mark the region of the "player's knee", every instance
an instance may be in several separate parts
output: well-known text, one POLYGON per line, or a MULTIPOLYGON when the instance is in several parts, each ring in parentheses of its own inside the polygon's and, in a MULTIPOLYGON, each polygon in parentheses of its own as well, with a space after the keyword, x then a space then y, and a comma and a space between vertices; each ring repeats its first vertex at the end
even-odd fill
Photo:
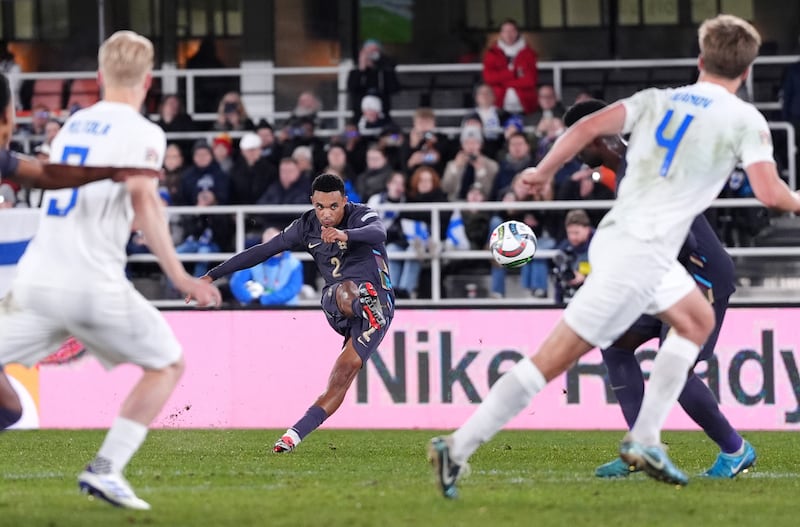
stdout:
POLYGON ((358 296, 358 286, 352 281, 343 281, 337 288, 336 293, 336 301, 340 312, 347 317, 355 316, 352 309, 352 303, 358 296))

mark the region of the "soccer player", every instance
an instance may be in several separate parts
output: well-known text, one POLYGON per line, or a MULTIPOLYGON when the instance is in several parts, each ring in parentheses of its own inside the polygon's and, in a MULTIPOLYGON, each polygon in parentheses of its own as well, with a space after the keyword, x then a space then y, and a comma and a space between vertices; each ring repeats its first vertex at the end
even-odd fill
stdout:
MULTIPOLYGON (((144 234, 151 251, 157 256, 165 273, 180 290, 195 297, 202 306, 220 303, 220 292, 212 285, 187 275, 174 250, 157 191, 157 181, 149 176, 129 176, 124 183, 100 181, 78 188, 46 192, 39 230, 20 261, 11 290, 0 305, 0 364, 17 363, 31 366, 57 349, 61 342, 72 334, 107 368, 127 362, 140 366, 144 373, 123 404, 96 457, 77 478, 80 488, 113 504, 134 509, 150 509, 149 503, 137 497, 123 475, 124 468, 145 439, 149 423, 156 417, 179 380, 184 368, 181 347, 164 319, 132 286, 125 276, 125 247, 134 223, 144 234)), ((113 34, 99 49, 99 80, 103 86, 104 100, 71 116, 52 143, 54 158, 90 165, 125 164, 153 169, 160 168, 167 144, 162 130, 138 113, 152 80, 153 46, 147 39, 127 30, 113 34)), ((5 374, 0 374, 0 429, 7 427, 20 417, 20 403, 5 374)))
MULTIPOLYGON (((728 305, 730 295, 735 291, 734 264, 704 215, 700 214, 692 222, 689 235, 679 253, 678 260, 686 269, 712 304, 715 316, 715 327, 701 349, 698 360, 708 360, 712 355, 728 305)), ((753 465, 756 458, 755 450, 730 424, 720 410, 717 401, 708 386, 691 369, 678 401, 686 412, 721 449, 716 461, 703 475, 714 478, 731 478, 753 465)), ((654 338, 665 339, 669 327, 652 315, 643 315, 609 348, 601 350, 608 372, 610 384, 615 393, 629 428, 633 426, 641 406, 644 390, 644 376, 634 353, 639 346, 654 338)), ((624 158, 626 146, 620 135, 595 139, 580 152, 578 157, 592 167, 604 166, 614 171, 618 179, 623 178, 626 166, 624 158)), ((589 100, 574 105, 564 115, 565 125, 571 126, 582 118, 605 107, 607 103, 597 100, 589 100)), ((597 468, 595 474, 599 477, 627 477, 631 472, 630 468, 620 457, 597 468)))
POLYGON ((759 34, 748 22, 726 14, 704 21, 699 30, 699 80, 695 84, 675 89, 647 89, 582 119, 562 135, 538 166, 523 172, 523 179, 535 192, 552 183, 554 172, 596 138, 631 132, 626 158, 628 167, 613 207, 600 224, 590 246, 591 274, 564 311, 564 315, 530 360, 523 359, 496 382, 476 412, 453 435, 431 439, 429 455, 444 497, 457 497, 457 479, 472 453, 529 404, 531 398, 590 349, 609 347, 642 313, 655 314, 672 328, 657 354, 638 417, 619 447, 623 461, 643 470, 656 479, 678 485, 688 484, 688 477, 671 462, 660 442, 660 431, 714 325, 713 309, 677 258, 694 217, 706 209, 719 192, 738 160, 745 167, 757 198, 768 206, 787 211, 800 211, 800 197, 779 178, 773 158, 769 128, 763 116, 752 106, 734 95, 745 78, 761 44, 759 34))
POLYGON ((347 202, 343 181, 338 175, 322 174, 313 180, 311 199, 313 210, 307 212, 272 239, 238 254, 211 270, 203 279, 212 281, 241 269, 249 268, 287 250, 304 250, 311 254, 326 284, 322 292, 321 304, 330 326, 344 338, 343 349, 334 364, 325 390, 303 416, 274 444, 273 453, 292 452, 306 436, 317 428, 338 409, 358 372, 378 347, 386 333, 394 312, 394 295, 390 279, 385 245, 386 233, 378 214, 368 206, 347 202))

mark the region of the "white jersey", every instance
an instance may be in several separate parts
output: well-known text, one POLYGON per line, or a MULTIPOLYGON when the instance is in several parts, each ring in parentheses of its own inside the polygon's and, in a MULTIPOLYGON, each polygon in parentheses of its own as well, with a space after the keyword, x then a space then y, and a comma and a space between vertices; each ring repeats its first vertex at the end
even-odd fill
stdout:
MULTIPOLYGON (((84 289, 89 285, 118 284, 125 281, 126 245, 131 232, 133 209, 125 184, 104 180, 76 188, 45 192, 39 229, 19 263, 17 282, 66 289, 84 289)), ((102 101, 84 110, 78 111, 68 119, 51 144, 51 161, 90 166, 126 166, 158 169, 162 166, 166 145, 165 135, 162 129, 125 104, 102 101)))
POLYGON ((741 100, 721 86, 706 81, 675 89, 646 89, 622 101, 626 111, 623 133, 631 133, 626 156, 627 171, 620 185, 615 204, 600 226, 615 222, 641 240, 666 239, 676 250, 684 240, 694 217, 704 211, 717 196, 737 163, 744 166, 763 161, 774 162, 770 132, 765 119, 755 107, 741 100))

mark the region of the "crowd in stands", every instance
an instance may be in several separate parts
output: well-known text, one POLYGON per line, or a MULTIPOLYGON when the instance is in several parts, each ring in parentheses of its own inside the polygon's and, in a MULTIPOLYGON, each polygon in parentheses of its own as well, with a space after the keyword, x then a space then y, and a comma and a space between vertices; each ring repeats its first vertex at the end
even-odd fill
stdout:
MULTIPOLYGON (((474 110, 464 117, 458 134, 448 135, 438 132, 435 110, 423 106, 414 112, 411 128, 403 131, 391 118, 391 98, 400 88, 392 60, 375 40, 365 41, 347 84, 353 117, 343 129, 321 138, 315 131, 337 126, 320 118, 321 99, 311 90, 300 92, 290 118, 276 123, 250 117, 238 91, 225 91, 216 103, 200 102, 207 108, 216 108, 217 118, 206 131, 212 139, 170 141, 165 158, 161 195, 166 205, 196 205, 198 214, 169 217, 178 253, 213 253, 234 251, 234 221, 229 215, 202 214, 216 205, 281 204, 307 204, 313 177, 322 172, 336 173, 344 180, 349 200, 381 206, 389 254, 406 253, 391 261, 391 275, 399 298, 430 296, 430 274, 424 272, 430 253, 444 247, 455 249, 485 249, 492 229, 510 218, 524 222, 536 232, 539 249, 558 248, 565 252, 583 252, 603 211, 537 211, 536 201, 614 199, 616 176, 573 160, 558 173, 552 189, 532 197, 520 183, 519 172, 536 165, 564 130, 564 108, 593 96, 584 90, 574 101, 559 101, 554 86, 537 83, 536 53, 527 43, 512 20, 502 23, 498 39, 484 54, 483 83, 474 88, 474 110), (389 203, 463 202, 460 211, 440 213, 440 232, 431 232, 431 212, 392 212, 389 203), (507 210, 503 203, 531 201, 530 210, 507 210), (497 202, 496 211, 470 209, 475 202, 497 202)), ((316 286, 313 266, 303 265, 290 255, 280 255, 232 279, 230 289, 238 303, 265 305, 296 302, 303 284, 316 286), (305 267, 299 282, 297 269, 305 267)), ((519 270, 521 287, 534 297, 562 296, 588 272, 586 261, 578 257, 565 282, 559 264, 539 259, 519 270)), ((32 138, 29 153, 48 155, 48 145, 61 125, 50 109, 42 105, 32 109, 30 125, 20 126, 19 135, 32 138)), ((203 128, 185 112, 182 97, 167 93, 159 103, 157 123, 167 132, 194 132, 203 128)), ((500 298, 506 295, 507 271, 487 261, 449 261, 444 272, 490 276, 489 295, 500 298)), ((297 214, 254 214, 246 216, 247 244, 251 246, 285 228, 297 214)), ((21 191, 5 198, 5 206, 17 200, 36 207, 35 194, 21 191)), ((146 252, 146 242, 133 234, 129 248, 130 253, 146 252)), ((207 272, 209 262, 186 263, 197 277, 207 272)), ((219 93, 219 85, 204 86, 208 93, 219 93)))

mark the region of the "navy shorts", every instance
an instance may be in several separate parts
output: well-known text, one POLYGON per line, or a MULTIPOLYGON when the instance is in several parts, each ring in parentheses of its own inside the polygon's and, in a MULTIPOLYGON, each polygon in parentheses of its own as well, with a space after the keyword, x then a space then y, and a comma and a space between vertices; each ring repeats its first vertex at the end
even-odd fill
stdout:
MULTIPOLYGON (((715 326, 706 342, 701 349, 697 361, 706 361, 713 355, 714 351, 724 319, 728 307, 729 299, 727 298, 715 298, 712 306, 715 316, 715 326)), ((662 343, 669 329, 669 327, 657 318, 649 315, 643 315, 637 319, 628 331, 634 332, 650 339, 658 337, 662 343)))
POLYGON ((379 296, 386 324, 382 329, 376 330, 370 326, 369 321, 359 314, 354 318, 347 318, 340 311, 336 301, 336 291, 341 284, 335 284, 325 290, 322 296, 321 304, 329 325, 338 333, 344 337, 343 348, 350 338, 357 353, 361 359, 365 363, 378 348, 390 327, 394 312, 394 303, 392 298, 379 289, 379 296))

